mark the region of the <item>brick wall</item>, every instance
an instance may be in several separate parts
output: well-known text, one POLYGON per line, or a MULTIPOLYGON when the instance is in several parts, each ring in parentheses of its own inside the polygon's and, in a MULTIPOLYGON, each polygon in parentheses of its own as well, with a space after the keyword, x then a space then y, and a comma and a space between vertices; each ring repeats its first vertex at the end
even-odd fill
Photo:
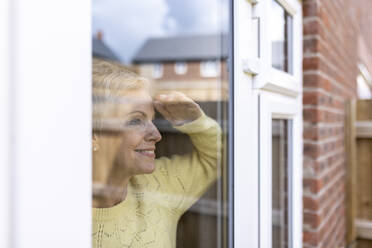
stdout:
MULTIPOLYGON (((363 49, 369 51, 372 55, 372 34, 371 29, 372 21, 365 9, 372 10, 372 1, 368 0, 303 0, 304 56, 303 64, 304 72, 303 112, 304 122, 304 193, 303 200, 304 208, 303 237, 304 247, 311 247, 332 248, 344 246, 346 229, 345 216, 345 172, 344 115, 345 100, 356 97, 356 79, 358 72, 357 64, 360 59, 360 40, 365 45, 363 49)), ((366 63, 371 62, 372 57, 363 52, 366 63)))

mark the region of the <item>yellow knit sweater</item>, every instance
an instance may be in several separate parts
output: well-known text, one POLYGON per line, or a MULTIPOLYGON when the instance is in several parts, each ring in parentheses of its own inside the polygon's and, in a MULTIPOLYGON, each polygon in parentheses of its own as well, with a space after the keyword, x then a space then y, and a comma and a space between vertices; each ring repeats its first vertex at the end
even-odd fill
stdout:
POLYGON ((170 248, 176 246, 176 232, 178 220, 185 211, 194 204, 213 182, 216 178, 218 161, 220 156, 221 142, 221 131, 219 125, 207 116, 204 115, 198 119, 190 123, 175 128, 189 135, 195 148, 191 154, 179 156, 175 155, 170 158, 163 157, 155 161, 156 169, 153 174, 136 176, 132 178, 128 186, 128 194, 124 201, 111 208, 93 208, 93 229, 92 238, 94 248, 122 248, 126 247, 137 248, 170 248))

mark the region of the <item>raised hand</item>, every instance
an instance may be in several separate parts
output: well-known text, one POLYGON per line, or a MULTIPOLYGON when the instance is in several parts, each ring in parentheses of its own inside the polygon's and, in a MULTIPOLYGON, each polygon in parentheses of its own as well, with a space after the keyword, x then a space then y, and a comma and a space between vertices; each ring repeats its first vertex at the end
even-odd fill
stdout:
POLYGON ((154 97, 154 105, 157 110, 169 121, 174 125, 177 126, 185 124, 194 121, 202 115, 202 111, 198 104, 184 94, 180 92, 175 91, 168 94, 160 94, 154 97))

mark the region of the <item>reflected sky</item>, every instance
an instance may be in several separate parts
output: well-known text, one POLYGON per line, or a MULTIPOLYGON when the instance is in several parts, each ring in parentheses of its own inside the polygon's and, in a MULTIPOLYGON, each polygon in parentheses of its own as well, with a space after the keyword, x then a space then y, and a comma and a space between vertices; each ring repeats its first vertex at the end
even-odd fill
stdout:
POLYGON ((93 35, 98 31, 103 31, 103 40, 116 54, 124 63, 129 63, 138 50, 149 37, 160 37, 180 35, 205 34, 210 34, 222 32, 227 32, 228 26, 228 0, 134 0, 92 0, 92 20, 93 24, 92 29, 93 35))

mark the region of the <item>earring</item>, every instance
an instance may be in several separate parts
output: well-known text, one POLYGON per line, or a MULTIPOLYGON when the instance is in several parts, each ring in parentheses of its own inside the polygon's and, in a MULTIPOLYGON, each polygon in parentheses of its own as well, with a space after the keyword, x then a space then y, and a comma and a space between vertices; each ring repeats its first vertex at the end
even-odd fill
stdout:
POLYGON ((98 151, 100 147, 98 141, 97 142, 97 137, 94 133, 93 138, 92 144, 93 150, 94 151, 98 151))

